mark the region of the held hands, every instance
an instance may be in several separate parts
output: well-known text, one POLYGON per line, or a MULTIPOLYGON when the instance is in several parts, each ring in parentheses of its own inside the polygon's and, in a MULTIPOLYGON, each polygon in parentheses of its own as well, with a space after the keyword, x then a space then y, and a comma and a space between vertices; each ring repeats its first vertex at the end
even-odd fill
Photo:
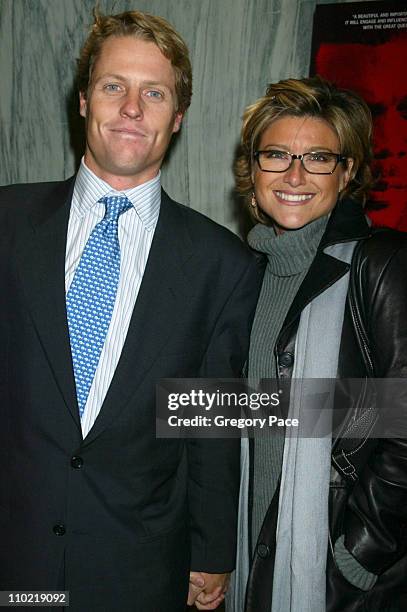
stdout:
POLYGON ((221 604, 225 597, 229 582, 230 577, 230 573, 218 574, 212 574, 201 572, 190 572, 190 578, 188 598, 188 605, 195 605, 198 610, 214 610, 221 604))

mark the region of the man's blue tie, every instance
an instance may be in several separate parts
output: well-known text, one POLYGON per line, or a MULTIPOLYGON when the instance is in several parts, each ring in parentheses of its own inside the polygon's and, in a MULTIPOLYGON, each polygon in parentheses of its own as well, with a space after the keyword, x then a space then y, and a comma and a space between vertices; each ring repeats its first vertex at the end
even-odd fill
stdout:
POLYGON ((105 204, 106 209, 104 218, 96 225, 90 235, 77 268, 66 298, 68 323, 76 389, 80 415, 82 416, 108 330, 115 302, 120 272, 120 246, 118 236, 118 224, 119 216, 133 206, 126 196, 107 196, 98 201, 105 204))

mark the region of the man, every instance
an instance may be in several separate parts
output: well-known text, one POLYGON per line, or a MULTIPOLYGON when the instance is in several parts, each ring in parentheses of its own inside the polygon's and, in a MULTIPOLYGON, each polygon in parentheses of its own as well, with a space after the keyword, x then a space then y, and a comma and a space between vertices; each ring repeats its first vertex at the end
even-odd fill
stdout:
POLYGON ((197 213, 172 201, 160 188, 160 167, 173 133, 178 131, 191 98, 191 71, 186 44, 165 20, 137 12, 129 12, 114 16, 97 16, 78 63, 80 111, 86 122, 87 147, 78 174, 67 182, 12 186, 0 189, 1 264, 0 381, 1 407, 0 586, 2 590, 70 590, 70 612, 106 611, 177 612, 185 609, 188 593, 188 573, 192 571, 188 602, 212 610, 222 601, 228 574, 234 567, 239 441, 165 440, 155 438, 155 385, 163 377, 238 377, 248 348, 248 336, 259 284, 252 257, 236 237, 197 213))

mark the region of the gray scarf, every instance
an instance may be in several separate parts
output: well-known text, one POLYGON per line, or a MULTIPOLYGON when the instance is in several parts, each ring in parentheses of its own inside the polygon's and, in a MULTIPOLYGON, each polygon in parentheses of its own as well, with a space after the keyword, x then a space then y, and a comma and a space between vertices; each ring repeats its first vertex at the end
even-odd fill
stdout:
MULTIPOLYGON (((320 438, 301 438, 301 425, 304 414, 305 395, 303 385, 298 380, 293 386, 289 410, 291 417, 299 416, 300 428, 287 428, 284 451, 279 504, 276 557, 273 581, 272 612, 325 612, 325 574, 328 543, 328 499, 330 474, 331 436, 320 438)), ((331 379, 336 377, 344 310, 350 274, 346 274, 309 304, 302 313, 297 334, 293 378, 298 379, 326 378, 331 379)), ((249 449, 248 440, 243 438, 241 450, 241 487, 239 505, 240 516, 239 520, 237 565, 226 606, 230 612, 244 612, 245 589, 249 573, 248 540, 248 495, 249 449)), ((350 263, 356 242, 350 242, 324 248, 324 252, 338 259, 350 263)), ((325 419, 331 419, 330 411, 324 411, 325 419)))

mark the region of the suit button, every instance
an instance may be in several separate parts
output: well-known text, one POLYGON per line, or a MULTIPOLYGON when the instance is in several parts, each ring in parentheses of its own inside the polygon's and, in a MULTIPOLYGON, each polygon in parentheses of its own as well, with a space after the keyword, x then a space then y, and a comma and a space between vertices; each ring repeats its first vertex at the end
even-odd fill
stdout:
POLYGON ((61 536, 65 535, 66 531, 66 529, 64 525, 62 524, 57 524, 53 526, 53 531, 56 536, 61 536))
POLYGON ((270 554, 270 547, 264 544, 259 544, 257 547, 256 551, 258 556, 263 559, 266 559, 270 554))
POLYGON ((279 365, 283 367, 288 367, 292 366, 294 361, 294 357, 291 353, 287 352, 285 352, 279 355, 279 365))
POLYGON ((82 468, 84 462, 82 458, 79 456, 73 456, 71 459, 71 467, 75 469, 79 469, 82 468))

